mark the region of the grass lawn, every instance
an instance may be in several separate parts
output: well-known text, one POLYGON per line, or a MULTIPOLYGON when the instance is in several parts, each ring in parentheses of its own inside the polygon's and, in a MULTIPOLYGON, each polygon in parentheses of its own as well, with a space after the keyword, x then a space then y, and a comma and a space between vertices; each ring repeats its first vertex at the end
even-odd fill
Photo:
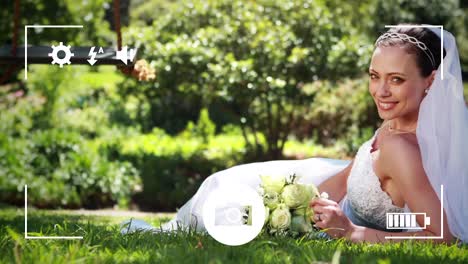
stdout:
MULTIPOLYGON (((0 210, 0 263, 117 263, 248 263, 443 263, 468 263, 468 246, 461 247, 441 245, 435 246, 430 244, 409 241, 404 243, 382 245, 362 244, 352 244, 342 241, 313 240, 273 237, 262 234, 246 245, 235 247, 226 246, 219 243, 206 234, 186 233, 159 234, 139 233, 128 235, 120 235, 118 223, 128 217, 122 216, 103 216, 81 215, 67 211, 50 211, 29 209, 28 214, 28 228, 30 236, 42 235, 83 236, 84 240, 24 240, 24 216, 23 209, 7 208, 0 210)), ((167 221, 171 215, 149 215, 142 218, 153 224, 167 221)))

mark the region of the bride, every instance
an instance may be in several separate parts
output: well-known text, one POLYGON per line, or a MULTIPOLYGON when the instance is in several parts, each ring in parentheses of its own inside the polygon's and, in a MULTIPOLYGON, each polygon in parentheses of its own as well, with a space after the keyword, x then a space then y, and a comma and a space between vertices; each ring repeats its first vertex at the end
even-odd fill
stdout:
POLYGON ((316 184, 320 191, 328 193, 330 197, 313 199, 310 204, 314 211, 314 223, 331 237, 348 239, 354 242, 376 242, 399 241, 399 239, 385 239, 389 236, 410 237, 422 240, 431 238, 435 243, 443 242, 452 243, 456 238, 468 242, 468 159, 463 155, 468 149, 468 111, 464 102, 459 57, 454 37, 448 31, 442 31, 440 27, 400 25, 390 29, 377 39, 369 69, 369 90, 378 109, 379 115, 384 121, 373 137, 363 144, 352 161, 314 158, 304 160, 274 161, 246 164, 215 173, 206 179, 192 198, 179 209, 174 219, 159 228, 152 227, 141 221, 136 221, 130 229, 171 230, 183 227, 195 226, 197 230, 205 230, 202 215, 203 204, 210 193, 220 187, 240 183, 256 188, 260 185, 259 174, 285 174, 294 173, 300 176, 301 182, 316 184), (431 219, 417 216, 416 221, 421 230, 387 229, 386 213, 425 213, 431 219))

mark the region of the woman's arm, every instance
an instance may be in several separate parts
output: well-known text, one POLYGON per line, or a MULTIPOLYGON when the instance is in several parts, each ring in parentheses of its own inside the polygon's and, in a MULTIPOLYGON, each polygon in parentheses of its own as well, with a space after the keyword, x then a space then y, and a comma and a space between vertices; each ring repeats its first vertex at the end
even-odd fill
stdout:
MULTIPOLYGON (((412 212, 425 213, 430 217, 430 223, 424 230, 415 232, 387 232, 365 227, 354 225, 343 212, 338 204, 334 201, 321 198, 313 199, 310 205, 314 211, 314 220, 317 226, 333 237, 344 237, 355 242, 394 242, 403 240, 401 239, 386 239, 385 236, 409 236, 420 237, 413 240, 431 240, 435 243, 440 243, 444 242, 448 243, 453 242, 454 238, 450 231, 445 212, 441 211, 441 204, 427 177, 423 168, 418 147, 410 144, 401 137, 392 137, 380 146, 380 156, 377 162, 385 175, 389 176, 395 183, 403 197, 404 201, 412 212)), ((424 219, 417 217, 418 226, 424 226, 424 219)))
MULTIPOLYGON (((422 164, 420 152, 418 147, 408 142, 404 137, 396 136, 392 136, 381 146, 380 156, 377 162, 383 173, 389 176, 396 184, 405 202, 412 212, 426 213, 426 216, 430 217, 430 224, 423 230, 415 232, 387 232, 359 226, 351 225, 346 237, 353 241, 383 242, 400 241, 404 239, 386 239, 385 236, 412 236, 421 238, 413 240, 428 240, 428 237, 433 237, 433 243, 451 242, 454 238, 449 229, 445 212, 441 212, 441 204, 425 173, 422 164)), ((424 226, 424 217, 417 217, 418 226, 424 226)))
POLYGON ((335 175, 329 178, 319 185, 318 188, 320 193, 325 192, 329 194, 329 199, 338 202, 343 198, 346 193, 347 183, 347 179, 353 165, 354 160, 345 168, 339 172, 335 175))
MULTIPOLYGON (((427 236, 438 237, 442 236, 444 238, 437 240, 447 242, 453 239, 452 235, 449 228, 445 212, 441 212, 441 203, 428 178, 422 165, 421 154, 418 146, 410 142, 404 137, 395 135, 388 138, 381 146, 380 156, 377 161, 379 166, 384 174, 389 176, 396 184, 403 199, 408 206, 411 212, 426 213, 426 216, 430 217, 430 223, 424 230, 417 232, 408 232, 400 233, 396 236, 427 236)), ((365 240, 369 239, 373 241, 373 237, 377 237, 385 233, 383 236, 388 236, 387 232, 379 232, 372 230, 359 228, 361 230, 356 232, 362 235, 365 240)), ((416 221, 418 222, 419 226, 424 226, 424 217, 417 217, 416 221)))
MULTIPOLYGON (((322 229, 331 236, 336 238, 343 237, 354 242, 359 242, 384 243, 401 241, 405 239, 388 239, 385 237, 394 236, 422 237, 420 238, 415 238, 412 240, 423 240, 427 241, 430 237, 442 237, 440 238, 431 238, 432 242, 436 243, 440 243, 444 242, 449 243, 454 241, 453 237, 447 227, 444 230, 443 235, 440 231, 433 231, 438 227, 428 228, 426 230, 415 232, 386 232, 353 224, 347 217, 336 202, 328 199, 320 198, 314 198, 310 205, 313 209, 315 213, 314 216, 315 226, 322 229)), ((444 227, 447 220, 444 215, 444 227)))

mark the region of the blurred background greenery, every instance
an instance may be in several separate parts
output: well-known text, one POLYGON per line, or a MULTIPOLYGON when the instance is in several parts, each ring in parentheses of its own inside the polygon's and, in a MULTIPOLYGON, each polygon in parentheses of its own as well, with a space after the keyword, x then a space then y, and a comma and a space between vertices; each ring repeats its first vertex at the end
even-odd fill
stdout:
MULTIPOLYGON (((22 204, 24 183, 31 187, 30 202, 39 208, 98 208, 116 205, 151 210, 173 211, 191 197, 205 178, 215 172, 242 163, 274 159, 324 157, 345 159, 353 156, 360 145, 369 138, 380 123, 374 104, 367 90, 368 80, 366 73, 374 40, 385 30, 384 25, 403 23, 441 24, 456 36, 465 79, 468 71, 468 6, 458 1, 434 1, 412 0, 319 1, 305 0, 283 1, 193 0, 121 0, 124 45, 139 48, 139 57, 147 60, 157 73, 155 81, 140 82, 121 73, 113 66, 66 66, 62 69, 52 65, 30 65, 28 82, 22 80, 22 71, 17 72, 0 87, 0 203, 22 204)), ((61 41, 69 45, 116 46, 112 1, 22 0, 20 25, 31 24, 84 24, 83 30, 57 29, 31 30, 27 42, 37 45, 56 45, 61 41)), ((13 0, 0 2, 0 44, 11 45, 13 28, 13 0)), ((0 77, 8 68, 3 64, 0 69, 0 77)), ((468 86, 465 82, 465 99, 468 95, 468 86)))

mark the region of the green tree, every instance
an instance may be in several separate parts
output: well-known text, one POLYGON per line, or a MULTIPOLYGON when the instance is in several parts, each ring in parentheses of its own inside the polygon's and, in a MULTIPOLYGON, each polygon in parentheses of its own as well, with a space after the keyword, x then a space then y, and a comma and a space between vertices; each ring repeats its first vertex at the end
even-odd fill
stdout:
POLYGON ((443 25, 445 29, 453 33, 456 38, 462 64, 464 72, 468 72, 468 29, 466 25, 468 24, 468 6, 465 1, 453 0, 440 1, 436 0, 400 0, 390 1, 386 0, 342 1, 331 0, 326 2, 327 6, 337 14, 338 18, 348 22, 361 32, 364 32, 373 39, 375 39, 386 30, 385 25, 394 25, 402 23, 443 25))
MULTIPOLYGON (((17 30, 18 46, 24 45, 24 25, 83 25, 83 29, 57 28, 36 28, 28 30, 28 45, 42 45, 47 46, 56 45, 60 42, 73 46, 108 46, 115 41, 115 36, 109 28, 109 24, 104 18, 106 10, 110 9, 111 0, 80 1, 66 0, 21 0, 19 3, 19 22, 17 30)), ((10 51, 10 45, 13 45, 14 25, 14 0, 8 0, 6 1, 0 1, 0 48, 6 48, 10 51)), ((0 65, 0 77, 1 79, 8 67, 4 65, 0 65)), ((16 80, 16 76, 11 76, 10 81, 16 80)))
POLYGON ((308 0, 296 1, 225 1, 183 1, 166 15, 159 18, 149 27, 135 27, 128 30, 132 42, 140 49, 156 68, 158 72, 157 82, 136 87, 124 85, 123 92, 130 94, 144 94, 144 100, 149 103, 149 109, 162 106, 152 103, 173 94, 178 94, 190 98, 195 98, 205 105, 221 98, 242 129, 247 144, 254 152, 267 158, 280 158, 284 144, 294 124, 306 110, 317 91, 304 89, 304 84, 320 79, 336 80, 345 76, 358 76, 368 62, 361 59, 364 54, 369 54, 369 43, 364 36, 357 35, 353 29, 334 22, 339 21, 323 3, 308 0), (267 144, 265 149, 257 137, 258 131, 265 135, 267 144), (253 141, 249 140, 249 134, 254 136, 253 141))

